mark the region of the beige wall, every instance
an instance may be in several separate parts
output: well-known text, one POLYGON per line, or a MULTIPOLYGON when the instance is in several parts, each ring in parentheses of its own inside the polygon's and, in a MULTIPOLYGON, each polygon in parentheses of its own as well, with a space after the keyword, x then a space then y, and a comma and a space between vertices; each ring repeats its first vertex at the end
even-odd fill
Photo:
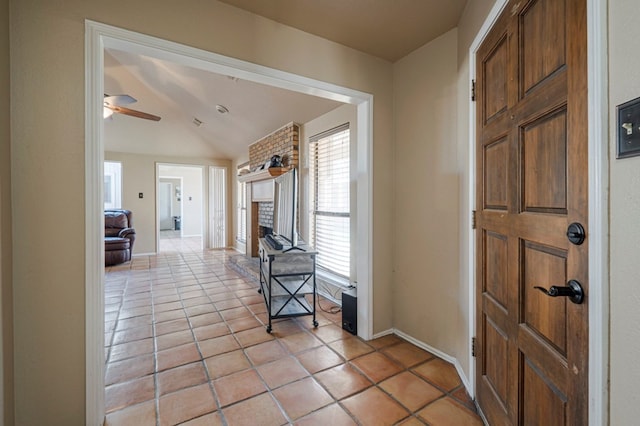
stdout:
POLYGON ((617 118, 615 112, 617 105, 640 96, 640 56, 630 53, 637 49, 637 41, 640 37, 640 10, 636 0, 609 0, 609 75, 610 147, 610 329, 610 418, 612 425, 637 424, 640 414, 640 393, 637 382, 640 375, 640 364, 637 359, 640 354, 640 265, 638 251, 640 236, 640 157, 616 160, 617 118))
POLYGON ((20 235, 14 245, 15 394, 16 422, 20 424, 84 424, 85 406, 85 309, 84 230, 84 18, 91 19, 271 67, 374 94, 373 202, 374 254, 373 278, 375 319, 374 332, 391 327, 390 287, 391 281, 391 168, 387 165, 392 153, 391 111, 392 107, 391 64, 333 43, 254 16, 214 1, 162 2, 143 0, 116 4, 97 0, 70 0, 63 2, 16 0, 11 3, 11 66, 12 184, 15 234, 20 235), (70 232, 62 223, 74 225, 74 232, 70 232), (65 245, 64 253, 59 249, 62 240, 65 245))
POLYGON ((469 49, 481 26, 494 4, 494 0, 475 0, 467 3, 457 30, 453 30, 410 54, 394 64, 394 157, 395 185, 394 248, 393 327, 457 359, 466 376, 470 379, 469 322, 469 266, 468 248, 470 235, 467 214, 472 208, 469 204, 469 102, 470 96, 469 49))
POLYGON ((11 205, 10 189, 11 176, 9 94, 10 89, 9 66, 9 0, 0 0, 0 346, 0 424, 13 424, 13 365, 12 298, 11 205))
MULTIPOLYGON (((198 158, 156 156, 150 155, 110 152, 105 152, 105 160, 120 161, 122 165, 123 187, 123 199, 122 207, 132 211, 134 226, 136 230, 136 240, 133 255, 156 253, 156 163, 195 165, 207 166, 202 171, 205 177, 204 183, 207 182, 208 165, 230 167, 231 162, 226 160, 218 160, 198 158), (145 196, 141 199, 137 196, 141 192, 145 196)), ((203 201, 205 208, 207 201, 203 201)), ((232 214, 228 208, 228 215, 232 214)), ((228 194, 231 189, 228 185, 228 194)), ((183 196, 187 196, 183 190, 183 196)))
POLYGON ((468 307, 458 305, 458 300, 467 298, 463 290, 457 286, 460 280, 458 262, 461 250, 459 243, 459 183, 465 164, 458 164, 456 95, 457 91, 457 30, 454 29, 405 57, 394 64, 394 78, 395 176, 394 201, 395 208, 393 254, 394 264, 393 324, 395 328, 452 356, 456 356, 456 341, 463 340, 467 333, 465 324, 459 321, 460 310, 468 307))

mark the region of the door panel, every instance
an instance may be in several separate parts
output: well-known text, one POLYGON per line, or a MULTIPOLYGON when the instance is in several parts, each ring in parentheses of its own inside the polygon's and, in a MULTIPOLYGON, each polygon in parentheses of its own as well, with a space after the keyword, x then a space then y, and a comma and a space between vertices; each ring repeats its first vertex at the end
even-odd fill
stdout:
POLYGON ((520 12, 521 29, 522 35, 520 40, 522 56, 521 77, 522 92, 526 93, 564 66, 566 62, 565 19, 565 1, 556 0, 554 1, 531 1, 528 6, 520 12))
POLYGON ((504 111, 507 107, 507 77, 508 73, 507 64, 508 51, 506 33, 499 41, 484 63, 484 75, 488 75, 492 77, 484 83, 490 87, 484 100, 485 106, 485 110, 484 121, 487 122, 497 114, 504 111))
POLYGON ((508 182, 507 177, 509 158, 509 146, 506 138, 503 138, 484 147, 485 169, 484 179, 485 191, 485 197, 484 204, 485 208, 503 210, 507 210, 507 196, 508 182))
POLYGON ((490 424, 563 425, 587 424, 588 364, 588 297, 583 304, 575 304, 565 297, 552 297, 534 287, 565 286, 569 279, 579 280, 588 296, 588 239, 580 246, 571 245, 565 234, 569 223, 580 222, 587 228, 587 195, 586 0, 511 0, 479 49, 477 56, 477 198, 477 262, 477 400, 490 424))
POLYGON ((494 302, 506 311, 508 303, 508 290, 506 269, 507 265, 507 240, 506 236, 493 232, 488 232, 485 234, 486 254, 486 261, 484 265, 485 280, 484 278, 485 287, 484 291, 486 295, 492 297, 494 302))
POLYGON ((484 333, 486 340, 487 356, 485 357, 484 374, 483 378, 487 382, 486 385, 497 395, 500 405, 507 406, 508 389, 509 383, 508 370, 504 368, 503 360, 507 358, 509 341, 507 333, 503 331, 494 323, 485 316, 484 333))
POLYGON ((549 247, 529 242, 524 242, 524 260, 523 264, 524 273, 522 290, 524 294, 524 302, 523 317, 521 323, 525 325, 539 337, 552 345, 562 356, 566 356, 566 320, 567 298, 551 298, 535 288, 539 283, 564 283, 568 281, 566 274, 566 252, 549 247))
POLYGON ((522 401, 522 419, 521 423, 525 425, 538 426, 542 425, 549 426, 561 426, 567 424, 566 408, 567 402, 566 396, 560 392, 548 378, 529 361, 523 355, 524 365, 524 372, 523 370, 524 381, 522 401))
POLYGON ((566 112, 564 109, 549 116, 544 116, 522 128, 521 141, 523 180, 523 211, 563 214, 567 213, 566 194, 567 183, 566 178, 567 146, 566 141, 566 112))

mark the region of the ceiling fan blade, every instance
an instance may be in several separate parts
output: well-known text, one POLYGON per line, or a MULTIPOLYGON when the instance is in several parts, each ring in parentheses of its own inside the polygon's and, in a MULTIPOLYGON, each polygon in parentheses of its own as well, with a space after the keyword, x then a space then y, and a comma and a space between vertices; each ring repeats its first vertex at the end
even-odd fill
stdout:
POLYGON ((140 118, 146 119, 154 121, 160 121, 161 117, 151 114, 131 109, 123 107, 105 104, 105 108, 106 107, 114 111, 114 112, 135 117, 140 118))
POLYGON ((104 94, 104 102, 106 102, 111 105, 126 105, 137 102, 138 101, 134 98, 130 96, 125 94, 121 95, 112 95, 104 94))

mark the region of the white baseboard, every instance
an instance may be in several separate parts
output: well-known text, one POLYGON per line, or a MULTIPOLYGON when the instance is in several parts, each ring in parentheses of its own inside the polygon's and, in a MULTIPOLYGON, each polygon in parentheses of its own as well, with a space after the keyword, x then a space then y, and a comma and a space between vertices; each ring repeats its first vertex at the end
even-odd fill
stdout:
POLYGON ((456 358, 413 337, 397 329, 393 328, 374 334, 373 339, 385 336, 390 334, 394 334, 408 341, 418 347, 425 350, 450 363, 454 366, 465 388, 472 399, 475 399, 473 390, 471 387, 470 382, 457 358, 456 358))
POLYGON ((158 254, 155 252, 148 252, 146 253, 138 253, 132 254, 132 257, 152 256, 154 256, 158 254))
POLYGON ((394 334, 394 329, 389 329, 375 334, 372 336, 372 340, 375 339, 386 336, 387 335, 394 334))

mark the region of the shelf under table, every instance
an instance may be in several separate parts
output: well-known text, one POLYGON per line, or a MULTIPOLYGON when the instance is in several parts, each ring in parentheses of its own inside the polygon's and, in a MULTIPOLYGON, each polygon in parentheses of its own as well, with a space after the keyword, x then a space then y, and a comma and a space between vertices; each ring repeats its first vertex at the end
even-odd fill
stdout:
POLYGON ((290 300, 288 296, 274 296, 271 300, 271 314, 272 318, 291 316, 308 315, 312 313, 312 308, 308 301, 302 296, 296 296, 290 300), (282 308, 282 311, 278 311, 282 308))

